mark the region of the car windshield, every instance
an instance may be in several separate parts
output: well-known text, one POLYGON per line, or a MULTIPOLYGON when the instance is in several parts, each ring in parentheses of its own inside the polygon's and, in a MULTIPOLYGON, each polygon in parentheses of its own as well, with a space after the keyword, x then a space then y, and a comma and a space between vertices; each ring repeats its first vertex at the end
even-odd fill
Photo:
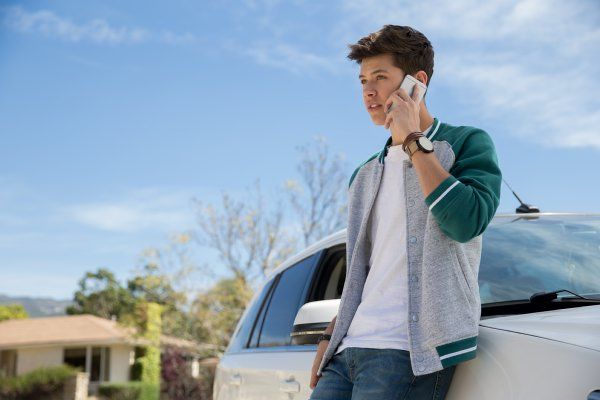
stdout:
MULTIPOLYGON (((533 293, 566 289, 581 295, 596 296, 600 293, 600 216, 568 216, 562 215, 533 217, 529 215, 521 217, 497 217, 483 235, 483 245, 479 276, 479 287, 482 304, 496 302, 528 299, 533 293)), ((562 295, 572 296, 568 293, 563 293, 562 295)))

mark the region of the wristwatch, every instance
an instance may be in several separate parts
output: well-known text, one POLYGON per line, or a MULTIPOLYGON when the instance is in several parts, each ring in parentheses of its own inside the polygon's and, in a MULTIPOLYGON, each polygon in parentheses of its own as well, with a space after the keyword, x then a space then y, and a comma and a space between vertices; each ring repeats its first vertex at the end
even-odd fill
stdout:
POLYGON ((411 159, 413 154, 417 151, 422 151, 425 153, 430 153, 434 151, 433 145, 431 141, 427 137, 423 136, 420 136, 415 139, 409 142, 405 147, 405 151, 411 159))
POLYGON ((317 339, 317 344, 318 344, 323 340, 329 340, 331 339, 331 335, 327 334, 320 334, 317 339))

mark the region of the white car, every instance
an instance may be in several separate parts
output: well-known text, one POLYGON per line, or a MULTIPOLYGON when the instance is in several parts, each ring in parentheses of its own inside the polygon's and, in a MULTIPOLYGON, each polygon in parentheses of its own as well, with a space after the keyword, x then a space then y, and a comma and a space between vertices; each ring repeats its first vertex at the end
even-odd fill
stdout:
MULTIPOLYGON (((476 358, 458 365, 447 396, 447 400, 502 400, 513 399, 600 400, 600 215, 535 213, 496 216, 484 234, 479 278, 482 312, 476 358), (556 294, 548 293, 558 290, 569 290, 556 294)), ((301 399, 310 398, 310 372, 317 348, 315 340, 337 313, 346 272, 345 231, 340 231, 311 246, 285 262, 268 276, 247 307, 216 370, 213 393, 213 400, 248 399, 301 399)))

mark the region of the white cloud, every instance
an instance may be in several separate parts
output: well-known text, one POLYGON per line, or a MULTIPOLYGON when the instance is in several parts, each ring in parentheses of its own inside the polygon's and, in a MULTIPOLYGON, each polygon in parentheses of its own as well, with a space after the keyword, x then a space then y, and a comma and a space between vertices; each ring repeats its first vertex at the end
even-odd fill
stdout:
POLYGON ((316 54, 304 51, 292 45, 284 43, 272 44, 274 43, 257 43, 243 48, 238 48, 237 50, 250 57, 258 64, 286 70, 295 74, 305 74, 315 72, 321 72, 334 73, 337 69, 335 60, 330 57, 320 56, 316 54))
POLYGON ((153 231, 161 231, 180 230, 190 225, 193 217, 190 211, 190 195, 186 193, 170 193, 163 190, 151 189, 144 189, 126 195, 121 199, 110 201, 81 204, 68 207, 61 213, 69 219, 84 225, 100 230, 118 232, 153 231))
POLYGON ((26 33, 38 33, 45 36, 58 38, 70 42, 91 42, 99 44, 109 44, 113 45, 124 44, 134 44, 151 41, 155 41, 167 44, 175 44, 188 43, 195 40, 195 36, 189 33, 178 34, 168 31, 154 33, 144 28, 117 27, 102 19, 94 19, 85 23, 77 23, 48 10, 42 10, 30 12, 20 6, 4 8, 5 14, 4 23, 9 27, 19 32, 26 33))
MULTIPOLYGON (((432 33, 445 36, 451 39, 463 39, 469 41, 483 41, 510 38, 519 38, 521 42, 554 42, 555 38, 563 37, 565 41, 576 40, 578 35, 588 32, 592 28, 598 30, 594 25, 597 20, 598 6, 593 0, 564 2, 557 0, 490 0, 483 2, 479 0, 432 0, 420 2, 389 0, 347 0, 342 2, 342 9, 350 18, 342 23, 357 26, 357 22, 380 25, 390 23, 413 26, 428 35, 432 33)), ((520 45, 514 42, 510 45, 520 45)))
POLYGON ((513 131, 525 138, 551 146, 564 147, 573 147, 590 146, 600 148, 600 132, 596 127, 600 126, 600 111, 593 107, 595 92, 589 92, 585 79, 568 79, 566 75, 526 70, 524 66, 506 61, 497 64, 473 63, 465 63, 465 60, 450 59, 450 63, 446 63, 440 74, 444 79, 456 78, 467 85, 471 93, 477 93, 467 104, 477 107, 489 118, 496 118, 504 116, 506 132, 497 133, 509 133, 513 131))
POLYGON ((265 8, 272 8, 280 4, 282 2, 279 0, 242 0, 242 3, 247 7, 252 9, 265 8))
POLYGON ((193 43, 196 39, 194 35, 190 33, 180 34, 176 34, 172 32, 168 31, 162 31, 158 36, 160 41, 166 44, 170 44, 174 45, 183 44, 193 43))
POLYGON ((595 94, 600 92, 599 69, 600 27, 597 23, 600 13, 600 9, 594 1, 523 0, 519 1, 492 0, 484 2, 473 0, 415 2, 384 0, 348 0, 342 4, 346 17, 335 29, 345 37, 353 36, 352 41, 388 23, 413 26, 431 39, 436 51, 436 73, 433 77, 465 94, 460 100, 489 117, 503 120, 507 131, 528 140, 552 146, 569 147, 592 146, 600 149, 600 102, 595 94))

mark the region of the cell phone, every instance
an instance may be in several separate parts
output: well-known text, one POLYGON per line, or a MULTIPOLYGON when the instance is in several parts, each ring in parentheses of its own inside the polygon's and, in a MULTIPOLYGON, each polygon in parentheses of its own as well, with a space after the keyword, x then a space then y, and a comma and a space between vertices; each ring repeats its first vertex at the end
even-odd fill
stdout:
MULTIPOLYGON (((420 103, 427 90, 427 86, 412 76, 407 74, 403 80, 399 88, 404 89, 408 95, 412 97, 412 94, 416 84, 419 88, 419 94, 417 99, 417 103, 420 103)), ((393 102, 386 111, 387 114, 393 105, 393 102)))

